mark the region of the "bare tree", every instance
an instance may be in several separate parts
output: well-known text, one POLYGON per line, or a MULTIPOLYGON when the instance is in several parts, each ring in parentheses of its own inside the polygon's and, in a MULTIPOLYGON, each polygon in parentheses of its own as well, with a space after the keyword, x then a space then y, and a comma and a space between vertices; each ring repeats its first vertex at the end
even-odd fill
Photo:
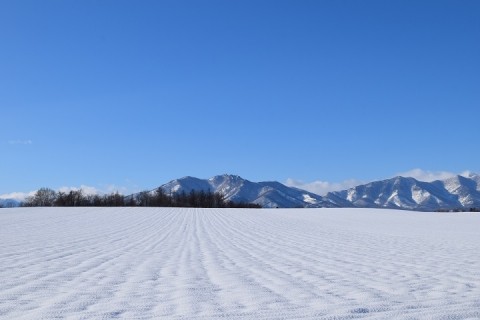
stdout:
POLYGON ((26 206, 38 206, 43 207, 52 206, 56 203, 55 202, 57 195, 55 191, 51 189, 47 188, 40 188, 40 189, 36 191, 35 195, 31 196, 27 198, 24 204, 26 206))

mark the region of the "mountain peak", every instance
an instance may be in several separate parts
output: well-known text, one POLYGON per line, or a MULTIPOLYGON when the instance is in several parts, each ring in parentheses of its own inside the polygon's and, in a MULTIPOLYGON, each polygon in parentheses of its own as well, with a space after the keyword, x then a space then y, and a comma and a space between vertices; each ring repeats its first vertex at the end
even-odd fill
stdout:
POLYGON ((221 175, 217 175, 210 178, 209 180, 219 179, 220 178, 234 180, 245 180, 245 179, 238 175, 230 174, 223 174, 221 175))

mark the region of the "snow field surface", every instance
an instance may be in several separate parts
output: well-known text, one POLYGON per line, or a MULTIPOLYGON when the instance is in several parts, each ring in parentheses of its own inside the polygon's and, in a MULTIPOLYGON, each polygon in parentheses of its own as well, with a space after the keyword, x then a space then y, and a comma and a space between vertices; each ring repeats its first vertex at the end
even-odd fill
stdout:
POLYGON ((427 213, 371 209, 197 209, 167 208, 19 208, 0 210, 0 319, 306 319, 480 319, 480 213, 427 213))

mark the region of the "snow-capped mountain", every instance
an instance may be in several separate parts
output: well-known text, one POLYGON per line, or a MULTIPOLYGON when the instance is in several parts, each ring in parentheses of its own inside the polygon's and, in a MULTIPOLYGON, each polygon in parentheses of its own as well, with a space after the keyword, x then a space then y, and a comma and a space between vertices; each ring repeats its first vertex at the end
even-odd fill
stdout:
POLYGON ((466 177, 462 176, 457 176, 441 181, 437 181, 433 182, 433 184, 448 191, 450 194, 455 195, 460 205, 466 208, 473 207, 480 208, 480 176, 475 174, 470 174, 466 177))
POLYGON ((330 199, 335 198, 340 198, 348 201, 357 207, 371 207, 422 210, 456 209, 461 208, 480 207, 480 176, 472 174, 467 177, 459 176, 453 177, 445 180, 430 182, 425 182, 419 181, 413 178, 397 177, 381 181, 377 181, 351 188, 347 190, 329 193, 324 197, 330 199))
POLYGON ((227 174, 215 176, 209 179, 200 179, 192 177, 186 177, 179 179, 173 180, 161 186, 165 193, 170 194, 178 192, 190 192, 192 189, 197 191, 201 190, 214 192, 218 192, 224 194, 227 200, 238 202, 256 203, 266 208, 273 208, 278 207, 283 208, 306 207, 353 207, 350 203, 341 198, 331 198, 327 199, 316 194, 296 188, 288 187, 278 182, 252 182, 235 175, 230 175, 227 174))

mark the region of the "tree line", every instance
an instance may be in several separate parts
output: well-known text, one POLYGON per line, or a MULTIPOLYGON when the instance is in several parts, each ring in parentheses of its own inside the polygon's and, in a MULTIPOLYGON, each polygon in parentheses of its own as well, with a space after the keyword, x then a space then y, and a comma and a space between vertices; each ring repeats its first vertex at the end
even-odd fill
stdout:
POLYGON ((117 192, 101 195, 97 195, 85 194, 82 189, 68 191, 70 192, 55 191, 49 188, 40 188, 34 195, 27 198, 22 204, 22 206, 29 207, 110 207, 191 207, 214 208, 261 208, 260 205, 251 203, 228 201, 223 194, 215 192, 201 190, 199 191, 193 190, 188 193, 182 192, 171 194, 166 194, 162 188, 158 188, 153 191, 143 191, 132 195, 126 196, 122 195, 117 192))
POLYGON ((463 208, 445 209, 441 209, 435 211, 439 212, 480 212, 480 207, 472 207, 468 208, 463 208))

